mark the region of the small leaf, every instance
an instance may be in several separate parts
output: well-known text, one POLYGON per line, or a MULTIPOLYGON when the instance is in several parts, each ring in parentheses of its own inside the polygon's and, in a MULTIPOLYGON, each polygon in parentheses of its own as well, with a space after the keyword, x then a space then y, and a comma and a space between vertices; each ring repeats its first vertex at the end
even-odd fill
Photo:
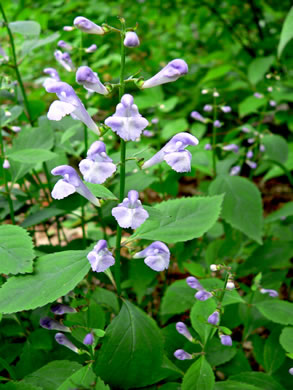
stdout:
POLYGON ((41 29, 40 25, 38 22, 32 21, 14 21, 16 22, 11 22, 9 23, 9 27, 13 34, 14 33, 18 33, 24 36, 24 37, 35 36, 35 37, 39 36, 41 29))
POLYGON ((266 371, 270 375, 272 374, 279 369, 279 368, 283 363, 285 359, 285 354, 283 349, 280 345, 279 343, 280 329, 276 327, 267 339, 264 346, 264 367, 266 371))
POLYGON ((95 196, 99 198, 106 199, 117 200, 117 198, 112 192, 102 185, 100 184, 94 184, 92 183, 84 182, 85 184, 95 196))
POLYGON ((293 328, 291 327, 287 327, 283 329, 280 336, 280 343, 284 350, 289 353, 293 353, 293 328))
POLYGON ((2 225, 0 228, 0 256, 1 260, 0 265, 0 273, 9 274, 16 274, 21 273, 32 272, 32 266, 34 257, 35 257, 33 249, 33 243, 31 238, 25 230, 18 226, 8 225, 2 225))
POLYGON ((269 56, 267 57, 260 57, 255 59, 249 64, 248 71, 248 78, 251 83, 255 85, 256 84, 264 78, 264 76, 267 72, 273 63, 274 59, 274 56, 269 56))
POLYGON ((77 371, 75 372, 66 379, 57 389, 58 390, 69 390, 73 388, 73 385, 76 389, 76 387, 85 388, 89 388, 92 383, 94 382, 96 377, 92 370, 93 369, 89 366, 84 366, 77 371))
POLYGON ((219 216, 222 200, 222 196, 217 196, 213 197, 197 197, 183 198, 165 201, 155 206, 155 209, 161 212, 163 217, 159 220, 148 220, 140 227, 136 231, 132 237, 153 240, 160 240, 168 243, 172 243, 189 240, 202 236, 207 231, 213 226, 219 216))
POLYGON ((191 310, 190 315, 191 322, 193 329, 197 332, 201 339, 203 344, 205 344, 210 334, 215 328, 211 325, 207 323, 208 318, 216 309, 216 304, 214 299, 210 298, 209 300, 203 301, 196 300, 191 310))
POLYGON ((60 297, 65 295, 77 285, 89 271, 90 265, 86 257, 88 251, 65 251, 42 256, 36 260, 34 274, 28 275, 11 277, 0 289, 0 304, 1 312, 6 314, 20 311, 33 309, 54 301, 60 297))
POLYGON ((283 51, 283 50, 287 44, 293 37, 293 31, 292 27, 293 23, 293 7, 292 7, 287 15, 282 28, 280 40, 278 47, 278 57, 280 57, 283 51))
POLYGON ((45 149, 24 149, 24 150, 12 152, 8 153, 8 158, 9 158, 17 162, 19 162, 23 164, 35 164, 50 160, 57 157, 57 154, 45 149))
POLYGON ((235 228, 238 229, 249 237, 261 244, 262 242, 262 228, 263 224, 261 195, 257 187, 246 178, 226 175, 222 175, 217 177, 211 184, 209 188, 210 195, 225 194, 222 211, 222 217, 235 228))
POLYGON ((283 137, 279 135, 272 134, 270 135, 264 135, 264 136, 261 141, 263 145, 264 143, 265 149, 265 155, 271 159, 283 164, 287 161, 289 152, 288 145, 286 141, 283 137))
POLYGON ((213 370, 209 364, 206 360, 204 356, 202 356, 192 364, 189 368, 184 376, 182 386, 182 390, 213 390, 215 381, 213 370))
POLYGON ((257 113, 259 108, 263 106, 266 102, 266 99, 264 98, 257 98, 253 96, 250 96, 246 98, 239 104, 239 113, 240 117, 243 117, 249 114, 253 113, 257 113))

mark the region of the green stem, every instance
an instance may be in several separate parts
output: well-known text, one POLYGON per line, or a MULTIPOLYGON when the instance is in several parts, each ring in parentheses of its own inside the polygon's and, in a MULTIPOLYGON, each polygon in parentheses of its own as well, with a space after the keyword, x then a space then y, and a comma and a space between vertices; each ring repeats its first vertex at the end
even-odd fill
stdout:
POLYGON ((0 8, 5 24, 9 37, 12 54, 13 62, 16 75, 23 97, 25 108, 27 112, 27 117, 32 127, 33 125, 33 121, 28 101, 24 86, 22 80, 21 75, 19 71, 17 60, 16 53, 13 36, 9 27, 9 24, 5 14, 4 9, 0 3, 0 8))
POLYGON ((286 167, 285 165, 275 160, 269 159, 265 159, 267 160, 263 160, 269 162, 278 166, 282 169, 287 176, 290 184, 291 184, 292 187, 293 185, 293 177, 291 173, 286 167))
MULTIPOLYGON (((86 238, 85 221, 85 209, 83 203, 81 206, 81 222, 82 232, 83 246, 84 250, 86 247, 87 240, 86 238)), ((82 200, 83 202, 83 199, 82 200)))
POLYGON ((88 130, 86 125, 84 125, 84 141, 85 151, 85 155, 87 154, 88 146, 88 130))
MULTIPOLYGON (((121 280, 120 271, 120 255, 121 245, 122 229, 117 222, 116 248, 115 251, 115 279, 117 290, 118 295, 122 294, 121 293, 121 285, 120 278, 121 280)), ((121 42, 121 63, 120 78, 119 97, 119 101, 123 97, 125 87, 124 83, 125 61, 125 50, 124 41, 126 28, 125 21, 122 17, 120 20, 122 25, 121 34, 120 32, 121 42)), ((126 143, 122 138, 120 143, 121 148, 120 163, 120 182, 119 201, 122 202, 124 198, 125 188, 125 169, 126 147, 126 143)))
POLYGON ((215 126, 214 124, 217 118, 217 112, 216 97, 214 97, 213 110, 213 120, 212 139, 212 150, 213 172, 214 176, 216 176, 216 131, 217 131, 215 126))
MULTIPOLYGON (((9 206, 10 216, 13 225, 14 223, 15 225, 15 219, 13 202, 11 198, 11 192, 8 185, 7 176, 7 171, 4 167, 3 169, 4 183, 6 192, 9 206)), ((4 150, 4 145, 2 133, 2 129, 0 129, 0 137, 1 151, 1 155, 3 158, 1 161, 2 166, 5 159, 4 150)))

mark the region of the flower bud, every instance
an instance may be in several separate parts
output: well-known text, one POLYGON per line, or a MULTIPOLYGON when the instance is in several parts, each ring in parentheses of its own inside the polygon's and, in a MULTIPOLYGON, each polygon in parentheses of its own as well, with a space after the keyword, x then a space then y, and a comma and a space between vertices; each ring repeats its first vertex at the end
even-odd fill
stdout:
POLYGON ((277 103, 273 100, 271 100, 270 99, 269 104, 271 107, 275 107, 277 103))
POLYGON ((66 313, 75 313, 76 311, 75 309, 69 306, 62 304, 56 304, 52 306, 51 307, 51 312, 55 314, 56 315, 62 315, 66 313))
POLYGON ((10 164, 8 160, 6 159, 5 158, 2 166, 4 169, 9 169, 10 168, 10 164))
POLYGON ((181 334, 185 337, 190 341, 192 342, 193 340, 193 338, 185 324, 182 322, 177 322, 176 324, 176 328, 177 332, 181 334))
POLYGON ((225 335, 221 334, 220 337, 221 344, 225 346, 232 346, 232 339, 229 335, 225 335))
POLYGON ((190 287, 194 289, 200 290, 204 290, 203 286, 200 283, 195 277, 188 277, 187 276, 186 281, 189 286, 190 287))
POLYGON ((148 88, 167 83, 175 81, 182 76, 188 73, 188 66, 184 60, 180 59, 175 59, 170 62, 160 71, 154 76, 144 82, 143 83, 141 88, 143 89, 148 88))
POLYGON ((72 26, 64 26, 63 29, 65 31, 70 32, 68 31, 73 31, 75 28, 72 26))
POLYGON ((230 175, 233 176, 235 176, 239 174, 241 169, 242 168, 238 165, 237 165, 233 167, 232 167, 230 171, 230 175))
POLYGON ((73 352, 78 353, 79 353, 79 349, 69 340, 67 338, 63 333, 56 333, 55 335, 55 339, 58 344, 63 345, 68 348, 72 350, 73 352))
POLYGON ((211 112, 213 110, 213 106, 208 104, 206 104, 203 108, 204 111, 207 112, 211 112))
POLYGON ((275 290, 271 289, 267 289, 261 288, 260 291, 261 294, 267 294, 272 297, 275 298, 273 297, 278 297, 278 292, 275 290))
POLYGON ((293 367, 291 367, 288 371, 290 375, 293 375, 293 367))
POLYGON ((124 46, 129 47, 136 47, 140 45, 140 42, 138 37, 136 33, 132 31, 128 31, 130 32, 126 32, 126 33, 124 41, 124 46))
POLYGON ((201 301, 204 301, 212 297, 212 294, 209 292, 205 290, 201 290, 199 291, 195 294, 195 298, 201 301))
POLYGON ((260 152, 265 152, 265 146, 262 144, 261 143, 259 148, 260 152))
POLYGON ((209 143, 207 143, 204 147, 205 150, 212 150, 212 145, 209 143))
POLYGON ((223 124, 218 120, 216 120, 213 122, 213 126, 217 128, 223 127, 222 126, 223 124))
POLYGON ((86 51, 84 52, 88 53, 92 53, 96 51, 97 49, 97 45, 95 44, 93 44, 84 50, 86 51))
POLYGON ((92 333, 88 333, 84 338, 83 340, 83 344, 88 345, 92 345, 94 342, 94 338, 92 333))
POLYGON ((21 127, 17 126, 11 126, 11 130, 16 133, 17 133, 21 131, 21 127))
POLYGON ((253 96, 258 99, 262 98, 263 96, 261 93, 255 92, 253 96))
POLYGON ((190 115, 191 117, 192 118, 199 121, 203 123, 206 123, 206 118, 203 117, 200 113, 196 111, 192 111, 190 115))
POLYGON ((67 327, 52 319, 48 317, 44 317, 40 319, 40 326, 46 329, 51 330, 57 330, 66 332, 70 332, 70 328, 67 327))
POLYGON ((226 285, 226 289, 229 290, 233 290, 235 287, 235 285, 233 281, 232 280, 228 280, 227 284, 226 285))
POLYGON ((79 16, 80 17, 76 17, 73 22, 75 27, 86 33, 91 34, 103 35, 105 32, 103 28, 97 25, 85 17, 79 16))
POLYGON ((193 359, 192 355, 188 353, 182 349, 179 349, 174 352, 174 356, 179 360, 193 359))
POLYGON ((256 169, 257 167, 257 163, 253 161, 247 160, 246 159, 246 164, 252 169, 256 169))
POLYGON ((230 113, 232 110, 230 106, 222 106, 221 108, 222 112, 226 113, 230 113))
POLYGON ((253 152, 254 151, 250 150, 246 153, 246 157, 250 159, 253 157, 253 152))
POLYGON ((210 270, 214 272, 216 272, 218 270, 218 266, 215 264, 211 264, 210 266, 210 270))
POLYGON ((213 97, 218 97, 221 95, 216 91, 214 92, 213 93, 213 97))
POLYGON ((212 313, 208 318, 208 322, 213 325, 217 325, 219 322, 220 316, 218 311, 216 311, 212 313))

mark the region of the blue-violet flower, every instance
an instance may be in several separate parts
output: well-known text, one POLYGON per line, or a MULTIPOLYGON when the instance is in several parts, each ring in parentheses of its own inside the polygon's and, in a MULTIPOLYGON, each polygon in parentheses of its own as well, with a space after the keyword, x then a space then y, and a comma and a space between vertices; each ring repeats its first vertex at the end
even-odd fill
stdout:
POLYGON ((56 315, 62 315, 66 313, 75 313, 76 311, 77 310, 69 306, 62 304, 57 303, 52 306, 51 307, 51 312, 52 312, 56 315))
POLYGON ((69 340, 68 339, 63 333, 56 333, 55 335, 55 339, 58 344, 63 345, 70 349, 71 350, 76 353, 79 353, 79 349, 69 340))
POLYGON ((175 59, 170 62, 160 71, 154 76, 144 82, 141 88, 143 89, 148 88, 167 83, 175 81, 182 76, 188 73, 188 66, 184 60, 180 59, 175 59))
POLYGON ((275 298, 273 297, 278 297, 278 295, 279 295, 277 291, 272 289, 267 289, 261 288, 260 291, 261 294, 269 294, 269 296, 275 298))
POLYGON ((97 45, 95 44, 90 45, 87 49, 86 47, 85 51, 87 53, 94 53, 97 49, 97 45))
POLYGON ((97 25, 85 17, 79 16, 75 18, 73 23, 75 27, 86 33, 91 34, 103 35, 105 32, 103 28, 97 25))
POLYGON ((140 42, 138 37, 136 33, 132 31, 128 31, 130 32, 126 32, 126 33, 124 41, 124 46, 129 47, 136 47, 140 45, 140 42))
POLYGON ((179 349, 174 352, 174 356, 179 360, 193 359, 193 356, 189 353, 188 353, 182 349, 179 349))
POLYGON ((232 338, 228 335, 222 335, 224 334, 220 335, 220 340, 222 345, 227 346, 232 346, 232 338))
POLYGON ((164 270, 168 268, 170 260, 170 252, 167 246, 163 243, 159 241, 155 241, 146 248, 143 250, 139 252, 134 255, 134 258, 141 258, 145 257, 144 262, 145 264, 155 271, 159 272, 164 270))
POLYGON ((196 111, 192 111, 190 115, 193 119, 197 120, 203 123, 206 123, 207 119, 203 117, 200 113, 196 111))
POLYGON ((237 165, 233 167, 232 167, 230 171, 230 175, 233 176, 235 176, 239 174, 241 169, 241 166, 237 165))
POLYGON ((218 311, 217 310, 211 314, 208 318, 208 322, 211 324, 216 325, 219 323, 220 316, 218 311))
POLYGON ((182 322, 177 322, 176 324, 176 328, 177 332, 181 334, 185 337, 190 341, 192 342, 193 340, 193 338, 185 324, 182 322))
POLYGON ((92 270, 95 272, 103 272, 110 267, 115 264, 115 260, 112 254, 108 249, 106 240, 99 240, 96 245, 95 245, 93 250, 88 253, 87 258, 89 261, 91 265, 92 270))
POLYGON ((63 53, 59 50, 54 51, 54 55, 58 63, 59 61, 60 65, 64 67, 64 69, 70 72, 74 70, 74 66, 73 64, 70 56, 69 53, 63 53))
POLYGON ((72 50, 72 46, 63 40, 59 40, 57 44, 57 46, 61 48, 69 51, 72 50))
POLYGON ((128 197, 124 199, 122 203, 121 203, 116 207, 112 209, 112 214, 117 221, 120 227, 125 228, 130 228, 135 229, 139 227, 149 216, 148 212, 144 209, 142 205, 140 200, 138 199, 139 195, 137 191, 133 190, 128 192, 128 197))
POLYGON ((70 332, 70 328, 67 327, 54 320, 49 317, 44 317, 40 319, 40 326, 46 329, 51 330, 57 330, 66 332, 70 332))
POLYGON ((97 93, 105 95, 109 93, 109 92, 106 87, 102 84, 97 74, 98 73, 93 72, 92 69, 87 66, 82 66, 80 67, 79 67, 76 73, 76 82, 81 85, 87 90, 91 92, 97 92, 97 93))
POLYGON ((94 338, 92 333, 88 333, 84 338, 83 340, 83 344, 88 345, 92 345, 94 342, 94 338))

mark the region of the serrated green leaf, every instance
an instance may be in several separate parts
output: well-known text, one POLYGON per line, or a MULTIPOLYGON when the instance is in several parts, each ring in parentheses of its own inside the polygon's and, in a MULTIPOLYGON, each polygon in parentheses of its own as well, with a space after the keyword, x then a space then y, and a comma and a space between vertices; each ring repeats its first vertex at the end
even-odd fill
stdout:
POLYGON ((95 372, 107 383, 112 387, 118 387, 124 389, 128 389, 134 387, 142 387, 154 383, 155 379, 153 379, 154 372, 161 367, 163 356, 163 347, 160 333, 154 321, 141 310, 128 301, 124 301, 121 311, 106 330, 106 334, 99 354, 99 358, 95 367, 95 372))
POLYGON ((285 325, 293 325, 293 303, 288 302, 277 299, 269 299, 264 301, 256 303, 255 305, 260 312, 268 319, 273 322, 285 325))
POLYGON ((279 135, 272 134, 270 135, 264 135, 261 142, 264 144, 265 148, 265 155, 269 157, 269 159, 274 160, 282 164, 283 164, 287 161, 289 152, 288 145, 286 141, 283 137, 279 135))
POLYGON ((235 228, 247 235, 247 236, 261 244, 262 242, 262 230, 263 224, 261 195, 257 187, 246 178, 226 175, 219 176, 210 184, 209 191, 210 195, 225 194, 221 215, 225 220, 235 228))
POLYGON ((231 380, 233 380, 241 382, 245 384, 245 383, 256 386, 264 390, 285 390, 283 387, 270 376, 262 372, 245 372, 243 373, 231 376, 231 380))
POLYGON ((16 274, 21 273, 32 272, 32 268, 33 260, 35 256, 33 249, 33 243, 31 238, 26 231, 22 228, 18 226, 10 225, 2 225, 0 228, 0 256, 1 260, 0 265, 0 273, 9 274, 16 274))
POLYGON ((20 311, 33 309, 54 301, 60 297, 65 295, 70 291, 80 282, 90 269, 90 265, 86 257, 88 251, 83 251, 65 251, 47 255, 40 257, 36 260, 34 274, 21 276, 12 277, 0 288, 0 312, 8 314, 20 311))
POLYGON ((263 359, 264 367, 265 371, 270 375, 276 371, 277 371, 280 366, 281 366, 285 359, 285 353, 283 349, 279 344, 280 330, 279 328, 275 328, 269 336, 266 341, 264 347, 264 361, 263 359))
POLYGON ((204 356, 202 356, 194 362, 189 368, 184 376, 182 386, 182 390, 213 390, 215 381, 213 370, 209 364, 206 360, 204 356))
POLYGON ((200 197, 182 198, 163 202, 155 206, 156 209, 160 211, 163 217, 159 220, 146 220, 141 227, 138 228, 132 237, 153 240, 160 240, 168 243, 172 243, 189 240, 202 236, 207 231, 211 228, 216 221, 219 215, 222 201, 222 196, 216 196, 214 197, 200 197))
POLYGON ((67 378, 57 389, 58 390, 70 390, 77 387, 86 388, 88 388, 95 380, 96 376, 93 372, 91 367, 89 366, 84 366, 67 378))
POLYGON ((216 382, 213 390, 264 390, 263 388, 257 387, 256 386, 245 383, 242 383, 237 381, 227 380, 229 381, 216 382))

